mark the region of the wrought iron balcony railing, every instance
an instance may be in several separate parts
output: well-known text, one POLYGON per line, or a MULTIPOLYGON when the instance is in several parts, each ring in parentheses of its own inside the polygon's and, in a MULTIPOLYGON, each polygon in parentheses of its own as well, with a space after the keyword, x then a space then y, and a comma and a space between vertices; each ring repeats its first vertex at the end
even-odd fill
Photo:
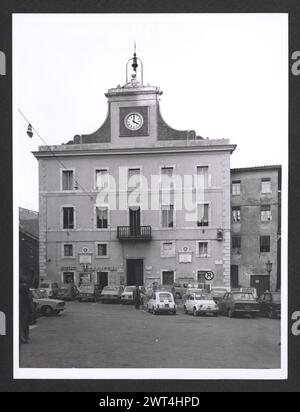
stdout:
POLYGON ((150 240, 152 239, 151 226, 118 226, 117 229, 117 238, 120 240, 128 241, 133 240, 138 240, 145 241, 150 240))

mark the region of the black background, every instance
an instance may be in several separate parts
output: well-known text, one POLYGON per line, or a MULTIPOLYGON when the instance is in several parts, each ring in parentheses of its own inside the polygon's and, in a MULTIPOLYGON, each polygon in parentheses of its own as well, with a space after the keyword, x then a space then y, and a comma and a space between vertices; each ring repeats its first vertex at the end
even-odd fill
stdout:
MULTIPOLYGON (((58 391, 67 392, 71 391, 114 392, 201 392, 218 391, 222 392, 235 391, 274 391, 300 391, 300 336, 296 337, 291 334, 291 314, 295 311, 300 311, 300 247, 298 222, 300 218, 300 168, 299 164, 300 114, 300 76, 294 76, 289 69, 289 241, 289 252, 288 256, 289 266, 289 377, 287 381, 209 381, 141 380, 13 380, 13 270, 12 173, 12 97, 11 93, 12 81, 12 13, 65 13, 76 13, 145 12, 222 13, 267 13, 289 13, 289 59, 287 63, 290 70, 293 62, 291 56, 293 52, 300 49, 300 1, 256 0, 184 1, 180 0, 166 1, 149 1, 145 0, 133 1, 120 0, 116 1, 100 0, 96 1, 74 0, 65 1, 33 0, 12 1, 0 0, 0 50, 6 54, 7 64, 7 76, 0 76, 0 137, 1 141, 0 156, 0 185, 1 189, 0 214, 0 308, 7 315, 7 336, 0 336, 0 391, 58 391)), ((90 397, 90 404, 96 406, 96 397, 90 397)), ((272 61, 270 61, 270 72, 272 69, 272 61)))

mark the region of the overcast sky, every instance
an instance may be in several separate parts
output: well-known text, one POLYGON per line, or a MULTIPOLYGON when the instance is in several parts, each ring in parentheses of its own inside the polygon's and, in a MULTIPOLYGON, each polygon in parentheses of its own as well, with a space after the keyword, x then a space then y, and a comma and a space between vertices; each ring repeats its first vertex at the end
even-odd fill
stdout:
POLYGON ((286 163, 288 142, 288 14, 134 14, 92 14, 86 15, 64 14, 20 14, 13 17, 13 91, 15 200, 19 206, 38 210, 38 163, 31 153, 43 144, 36 135, 31 139, 26 136, 27 124, 17 111, 19 107, 49 145, 67 142, 76 134, 92 133, 101 125, 107 114, 107 103, 104 94, 108 88, 124 85, 126 78, 125 66, 128 59, 132 57, 134 40, 137 45, 137 53, 144 65, 144 83, 160 87, 163 91, 161 99, 161 111, 166 122, 175 129, 194 129, 200 136, 212 138, 227 138, 238 146, 231 158, 231 167, 239 167, 286 163))

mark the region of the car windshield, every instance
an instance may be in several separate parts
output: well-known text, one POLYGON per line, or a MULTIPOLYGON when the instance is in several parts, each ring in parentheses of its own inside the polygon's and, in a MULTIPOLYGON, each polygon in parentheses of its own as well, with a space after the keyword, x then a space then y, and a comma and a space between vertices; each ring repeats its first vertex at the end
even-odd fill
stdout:
POLYGON ((209 294, 199 294, 195 295, 195 300, 212 300, 212 296, 209 294))
POLYGON ((136 289, 135 286, 129 286, 125 287, 124 291, 127 292, 131 292, 135 290, 136 289))
POLYGON ((51 286, 47 283, 41 283, 40 286, 40 288, 48 288, 51 286))
POLYGON ((116 287, 104 287, 105 288, 102 290, 108 291, 115 291, 119 289, 116 287))
POLYGON ((282 302, 281 301, 281 294, 279 293, 275 293, 271 296, 273 296, 273 302, 278 303, 282 302))
POLYGON ((38 299, 44 298, 45 297, 43 293, 38 290, 31 290, 31 291, 33 298, 38 299))
POLYGON ((231 296, 233 296, 233 300, 252 300, 254 301, 255 299, 253 295, 254 294, 248 293, 236 293, 231 296))
POLYGON ((172 295, 169 293, 159 293, 159 298, 162 299, 172 299, 172 295))

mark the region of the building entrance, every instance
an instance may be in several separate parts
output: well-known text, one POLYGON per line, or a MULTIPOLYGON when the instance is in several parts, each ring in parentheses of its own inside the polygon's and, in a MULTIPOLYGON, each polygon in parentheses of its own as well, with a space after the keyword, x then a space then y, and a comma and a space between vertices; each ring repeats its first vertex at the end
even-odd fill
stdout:
POLYGON ((135 285, 142 286, 144 285, 143 266, 143 259, 127 259, 127 285, 135 285))
POLYGON ((269 290, 270 292, 270 276, 268 275, 252 275, 251 278, 251 282, 250 286, 256 288, 258 297, 262 295, 265 291, 269 290))

